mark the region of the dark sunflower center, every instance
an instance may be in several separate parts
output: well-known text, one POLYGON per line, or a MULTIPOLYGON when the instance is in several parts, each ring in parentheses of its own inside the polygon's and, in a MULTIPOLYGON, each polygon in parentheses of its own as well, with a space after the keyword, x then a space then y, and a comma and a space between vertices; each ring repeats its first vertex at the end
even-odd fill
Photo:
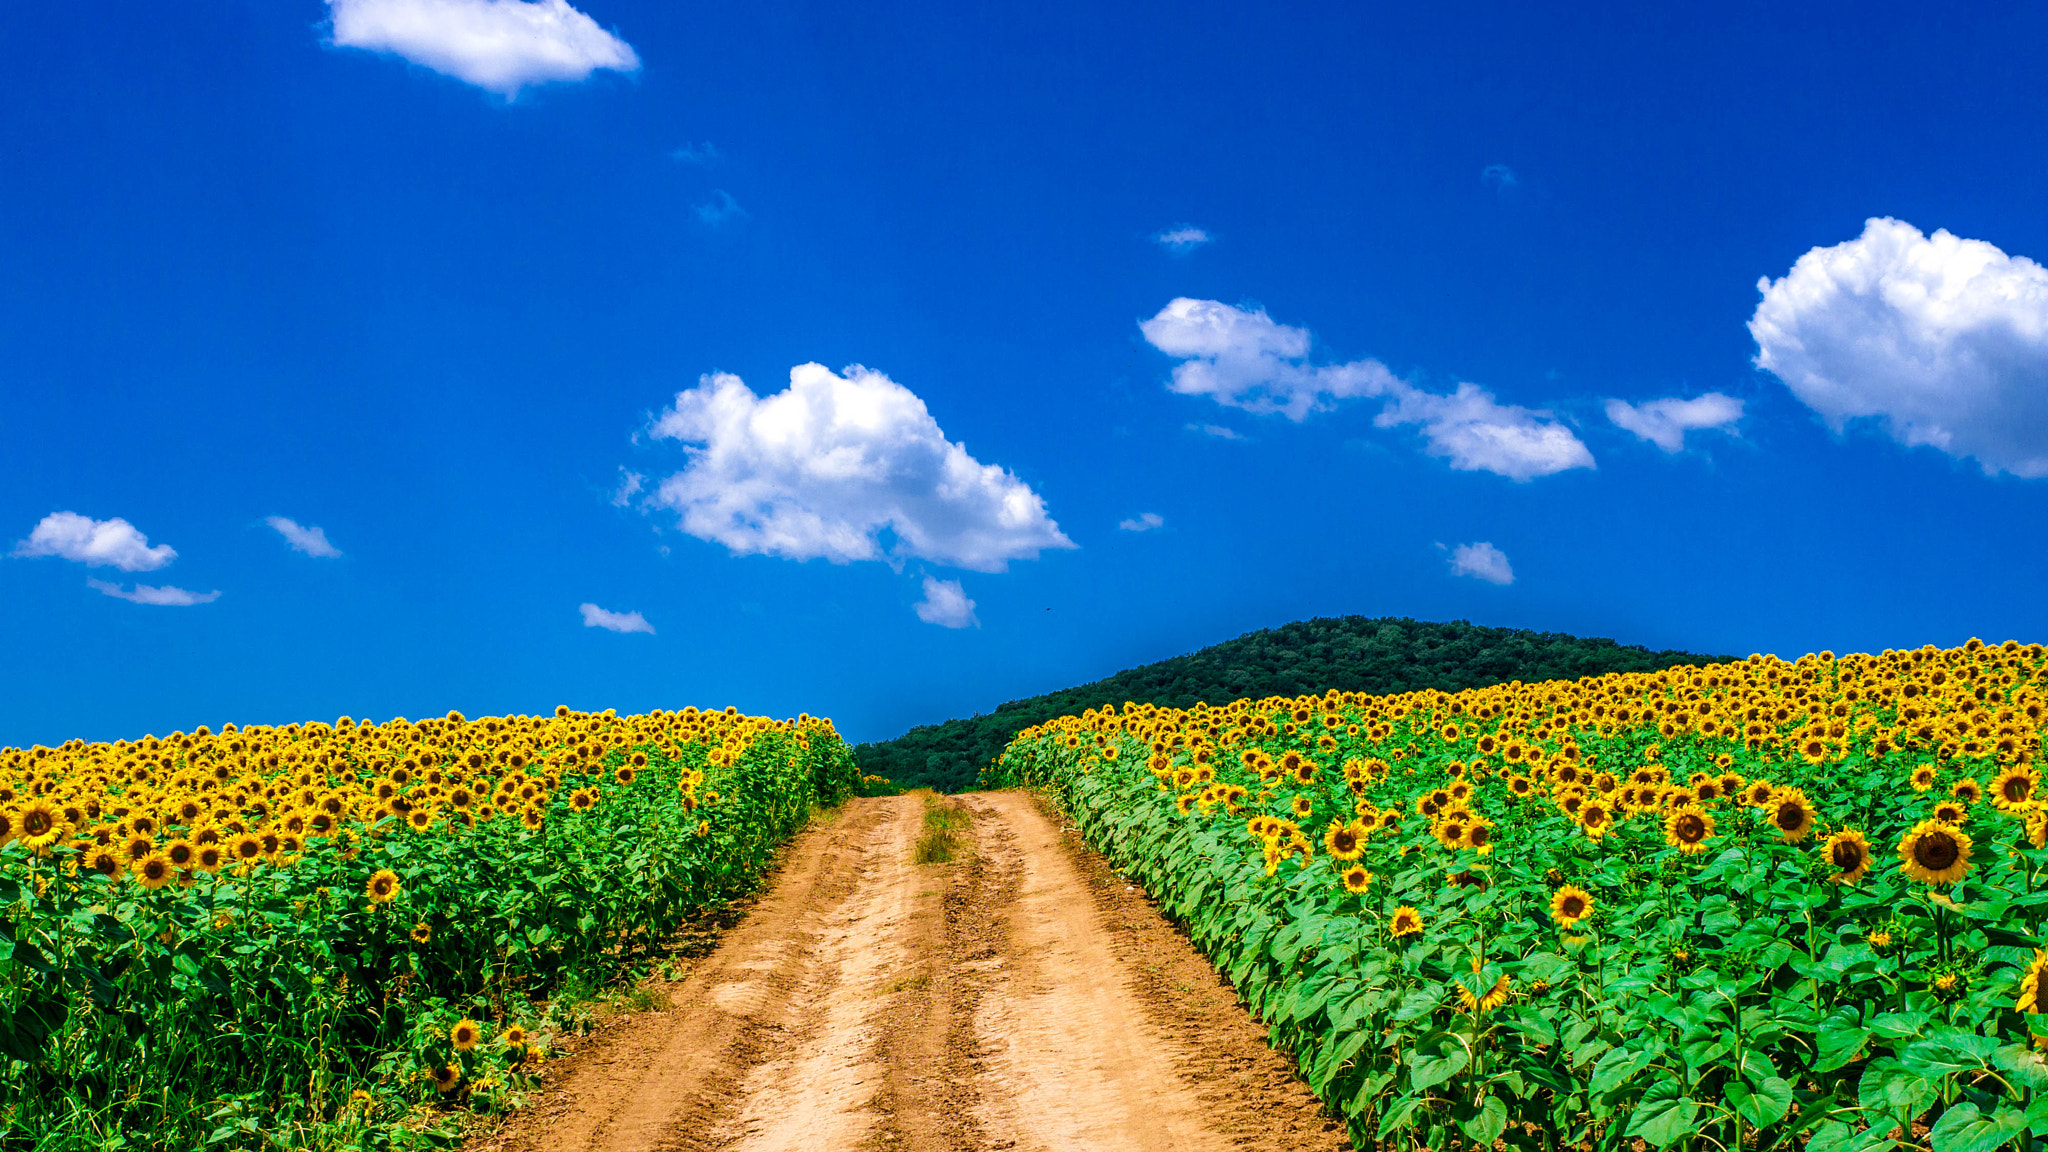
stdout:
POLYGON ((1831 851, 1831 858, 1838 870, 1847 872, 1861 865, 1863 858, 1863 851, 1854 841, 1842 841, 1835 844, 1831 851))
POLYGON ((1946 834, 1937 832, 1924 837, 1915 847, 1915 857, 1921 865, 1931 871, 1942 871, 1955 864, 1960 855, 1959 847, 1955 840, 1946 834))
POLYGON ((1677 831, 1679 839, 1686 843, 1696 843, 1705 838, 1706 830, 1704 820, 1696 815, 1687 815, 1678 820, 1677 831))
POLYGON ((1562 902, 1560 910, 1563 915, 1568 918, 1577 918, 1583 915, 1585 908, 1584 902, 1581 898, 1574 895, 1568 897, 1562 902))
POLYGON ((2007 781, 2002 790, 2003 794, 2009 802, 2024 802, 2031 793, 2031 782, 2023 777, 2017 777, 2007 781))
POLYGON ((24 816, 22 821, 23 829, 30 837, 46 835, 54 825, 54 821, 49 814, 39 810, 32 810, 24 816))
POLYGON ((1803 826, 1804 818, 1803 810, 1795 803, 1785 803, 1778 806, 1776 817, 1776 826, 1786 830, 1795 829, 1803 826))
POLYGON ((1353 850, 1357 844, 1356 836, 1348 831, 1341 831, 1332 839, 1338 852, 1348 853, 1353 850))
POLYGON ((1467 835, 1468 841, 1475 847, 1483 846, 1489 841, 1490 837, 1488 830, 1482 826, 1478 826, 1471 829, 1467 835))

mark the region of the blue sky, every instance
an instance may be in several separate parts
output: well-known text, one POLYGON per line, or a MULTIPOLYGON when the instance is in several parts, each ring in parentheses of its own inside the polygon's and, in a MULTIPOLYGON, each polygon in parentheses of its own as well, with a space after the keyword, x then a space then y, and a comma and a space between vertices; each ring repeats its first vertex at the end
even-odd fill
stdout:
POLYGON ((444 0, 227 0, 201 5, 8 5, 0 23, 14 60, 0 75, 0 444, 0 745, 114 737, 227 721, 701 705, 833 715, 852 738, 878 738, 1297 618, 1345 613, 1470 620, 1734 654, 2048 638, 2041 560, 2048 475, 2048 144, 2047 5, 1987 4, 1962 21, 1923 6, 1643 5, 983 5, 444 0))

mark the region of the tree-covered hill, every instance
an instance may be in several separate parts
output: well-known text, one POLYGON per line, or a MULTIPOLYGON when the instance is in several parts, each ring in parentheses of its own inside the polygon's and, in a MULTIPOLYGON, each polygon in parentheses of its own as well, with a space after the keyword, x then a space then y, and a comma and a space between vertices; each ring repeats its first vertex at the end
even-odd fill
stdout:
POLYGON ((991 713, 916 728, 892 740, 859 745, 855 751, 864 773, 887 777, 904 786, 929 786, 952 792, 974 787, 980 769, 1002 750, 1018 730, 1064 714, 1131 701, 1186 708, 1199 701, 1218 703, 1245 696, 1296 695, 1330 689, 1386 694, 1429 688, 1454 691, 1518 679, 1527 682, 1706 663, 1732 658, 1620 645, 1613 640, 1472 625, 1467 622, 1433 623, 1401 618, 1316 618, 1253 632, 1196 652, 1125 671, 1093 683, 1004 704, 991 713))

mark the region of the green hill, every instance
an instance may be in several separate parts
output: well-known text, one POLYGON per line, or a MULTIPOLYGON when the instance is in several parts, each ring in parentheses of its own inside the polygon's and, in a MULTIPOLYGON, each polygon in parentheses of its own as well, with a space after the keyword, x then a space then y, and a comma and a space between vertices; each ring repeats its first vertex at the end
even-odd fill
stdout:
POLYGON ((864 773, 885 776, 901 785, 957 791, 974 787, 980 770, 1004 748, 1018 730, 1064 714, 1131 701, 1181 707, 1248 696, 1297 695, 1331 689, 1385 694, 1424 689, 1459 690, 1519 679, 1525 682, 1709 663, 1733 658, 1621 645, 1612 640, 1473 625, 1467 622, 1433 623, 1408 619, 1351 616, 1308 620, 1253 632, 1196 652, 1125 671, 1096 682, 1002 705, 990 713, 915 728, 892 740, 857 745, 855 752, 864 773))

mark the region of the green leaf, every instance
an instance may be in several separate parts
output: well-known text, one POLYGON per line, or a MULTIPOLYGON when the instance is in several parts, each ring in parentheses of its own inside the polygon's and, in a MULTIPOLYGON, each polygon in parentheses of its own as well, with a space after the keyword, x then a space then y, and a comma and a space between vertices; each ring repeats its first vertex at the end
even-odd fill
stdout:
POLYGON ((1916 1011, 1912 1012, 1882 1012, 1871 1018, 1867 1025, 1874 1034, 1890 1039, 1915 1038, 1931 1018, 1929 1013, 1916 1011))
POLYGON ((1993 1152, 2027 1129, 2026 1115, 2016 1108, 2001 1107, 1989 1117, 1983 1116, 1975 1103, 1964 1102, 1947 1109, 1935 1123, 1930 1133, 1933 1152, 1993 1152))
POLYGON ((1463 1071, 1469 1064, 1471 1052, 1462 1039, 1450 1033, 1438 1032, 1423 1040, 1408 1053, 1412 1091, 1421 1092, 1449 1080, 1463 1071))
POLYGON ((1490 1147, 1504 1130, 1508 1119, 1507 1107, 1500 1098, 1487 1093, 1483 1098, 1481 1105, 1471 1116, 1459 1122, 1460 1129, 1479 1147, 1490 1147))
POLYGON ((1872 1060, 1863 1073, 1859 1087, 1859 1103, 1865 1108, 1894 1117, 1918 1115, 1935 1097, 1938 1089, 1937 1081, 1908 1070, 1894 1057, 1881 1057, 1872 1060))
POLYGON ((1415 1120, 1415 1114, 1426 1102, 1426 1097, 1420 1094, 1414 1094, 1399 1100, 1383 1114, 1377 1133, 1379 1139, 1384 1140, 1393 1134, 1412 1125, 1415 1120))
POLYGON ((1872 1127, 1860 1132, 1840 1121, 1826 1121, 1817 1127, 1805 1147, 1805 1152, 1876 1152, 1893 1144, 1887 1133, 1890 1129, 1883 1127, 1872 1127))
POLYGON ((1836 1070, 1851 1062, 1869 1039, 1871 1034, 1870 1029, 1855 1027, 1827 1026, 1819 1033, 1817 1058, 1812 1070, 1817 1073, 1824 1073, 1836 1070))
POLYGON ((1625 1083, 1636 1074, 1654 1062, 1656 1055, 1655 1050, 1633 1050, 1619 1047, 1609 1052, 1599 1060, 1592 1070, 1589 1087, 1594 1093, 1605 1093, 1625 1083))
POLYGON ((1698 1111, 1697 1103, 1684 1095, 1675 1080, 1665 1078, 1654 1083, 1636 1104, 1624 1137, 1638 1137, 1655 1147, 1665 1147, 1691 1131, 1698 1111))
POLYGON ((1731 1080, 1725 1088, 1726 1099, 1738 1114, 1757 1127, 1766 1127, 1784 1119, 1793 1101, 1793 1092, 1790 1084, 1782 1078, 1771 1077, 1753 1084, 1741 1079, 1731 1080))

